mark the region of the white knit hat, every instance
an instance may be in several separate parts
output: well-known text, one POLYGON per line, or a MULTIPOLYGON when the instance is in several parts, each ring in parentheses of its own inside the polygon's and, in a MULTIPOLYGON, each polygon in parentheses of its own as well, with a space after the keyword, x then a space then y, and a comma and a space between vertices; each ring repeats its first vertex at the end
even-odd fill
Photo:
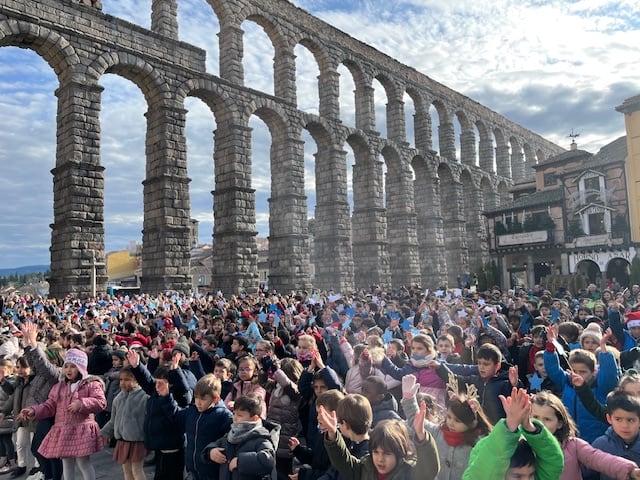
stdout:
POLYGON ((88 364, 88 359, 86 353, 78 349, 71 349, 67 351, 65 358, 65 363, 71 363, 75 365, 78 369, 83 379, 88 376, 87 368, 88 364))

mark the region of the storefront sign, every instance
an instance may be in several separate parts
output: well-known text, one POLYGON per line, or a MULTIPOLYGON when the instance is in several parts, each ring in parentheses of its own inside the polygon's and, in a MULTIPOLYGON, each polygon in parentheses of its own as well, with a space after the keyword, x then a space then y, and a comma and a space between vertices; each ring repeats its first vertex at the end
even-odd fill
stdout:
POLYGON ((545 229, 540 231, 526 232, 522 233, 503 235, 498 236, 498 246, 502 247, 507 246, 527 244, 545 242, 548 240, 548 233, 545 229))
POLYGON ((628 250, 612 250, 596 252, 577 252, 568 254, 569 266, 570 273, 576 273, 576 266, 582 261, 591 261, 597 264, 601 272, 605 272, 610 261, 617 258, 623 259, 630 263, 636 254, 636 249, 630 246, 628 250))

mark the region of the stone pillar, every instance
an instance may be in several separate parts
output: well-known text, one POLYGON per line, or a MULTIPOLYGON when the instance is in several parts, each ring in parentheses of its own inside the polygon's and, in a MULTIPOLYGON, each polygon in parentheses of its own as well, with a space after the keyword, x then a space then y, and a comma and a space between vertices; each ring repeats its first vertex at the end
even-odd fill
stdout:
POLYGON ((529 148, 525 150, 525 167, 524 165, 525 170, 524 174, 525 178, 530 178, 535 176, 535 171, 534 167, 536 166, 536 159, 535 154, 533 150, 529 148))
POLYGON ((420 260, 421 286, 433 290, 447 284, 447 253, 445 249, 445 236, 440 197, 440 180, 437 176, 430 173, 426 165, 422 164, 416 168, 416 178, 414 183, 415 201, 415 207, 417 222, 417 236, 419 244, 420 260))
POLYGON ((356 85, 355 96, 356 120, 356 128, 366 131, 375 131, 376 128, 374 102, 374 88, 369 85, 356 85))
POLYGON ((488 260, 488 240, 486 228, 482 213, 485 209, 484 204, 484 199, 481 191, 472 184, 464 183, 464 208, 466 239, 466 244, 468 249, 468 253, 470 273, 477 272, 479 268, 488 260))
POLYGON ((480 169, 486 172, 491 173, 495 173, 496 170, 494 164, 494 150, 493 143, 490 138, 481 138, 479 144, 479 163, 480 169))
POLYGON ((146 114, 147 122, 146 148, 147 156, 146 178, 143 182, 144 202, 144 216, 141 290, 147 293, 157 293, 168 290, 190 292, 192 288, 190 269, 190 202, 188 185, 190 180, 187 176, 185 128, 186 110, 175 106, 151 106, 146 114))
POLYGON ((400 143, 406 142, 406 129, 404 111, 404 102, 399 99, 390 99, 387 104, 386 108, 387 122, 387 138, 400 143))
MULTIPOLYGON (((274 59, 274 95, 296 106, 297 99, 296 84, 296 57, 293 51, 289 49, 277 48, 274 59)), ((267 71, 264 75, 268 75, 267 71)))
POLYGON ((460 135, 461 155, 461 163, 469 165, 476 165, 476 150, 475 135, 473 130, 467 129, 469 130, 462 131, 460 135))
POLYGON ((258 255, 256 236, 255 190, 251 188, 251 128, 219 121, 214 135, 215 141, 214 159, 215 173, 215 185, 213 211, 214 215, 212 289, 221 291, 226 294, 233 294, 245 291, 256 292, 259 282, 257 271, 258 255))
POLYGON ((175 40, 179 40, 177 14, 177 0, 152 0, 151 23, 151 30, 155 32, 175 40))
POLYGON ((496 148, 496 155, 497 175, 508 178, 512 178, 511 172, 511 168, 509 154, 509 146, 505 144, 506 145, 498 145, 496 148))
POLYGON ((386 188, 388 235, 390 258, 392 287, 397 288, 404 286, 408 288, 413 285, 419 284, 421 280, 417 233, 417 223, 413 195, 413 184, 411 171, 408 165, 400 163, 399 159, 392 169, 390 165, 386 178, 386 188))
POLYGON ((416 105, 416 110, 414 115, 415 143, 416 148, 424 152, 431 151, 433 147, 432 144, 432 127, 431 118, 428 111, 424 107, 424 105, 416 105))
POLYGON ((516 182, 523 179, 525 174, 524 167, 525 167, 523 158, 523 154, 520 146, 516 144, 516 146, 512 145, 511 162, 512 179, 516 182))
POLYGON ((239 85, 244 84, 244 74, 242 61, 243 57, 243 31, 241 27, 234 25, 224 24, 220 26, 220 32, 218 32, 220 56, 219 60, 220 64, 220 77, 226 80, 239 85))
POLYGON ((52 231, 50 277, 50 298, 61 298, 68 294, 86 297, 92 293, 94 273, 97 293, 104 293, 107 279, 105 261, 104 232, 104 168, 100 164, 100 128, 99 117, 102 86, 67 83, 55 91, 58 98, 56 166, 52 169, 54 194, 53 205, 54 222, 50 225, 52 231))
POLYGON ((441 183, 442 200, 443 210, 447 212, 445 216, 444 224, 446 225, 445 244, 447 259, 448 281, 448 286, 457 286, 457 277, 462 274, 469 273, 469 257, 466 239, 465 218, 462 210, 464 203, 462 184, 454 179, 449 186, 441 183))
POLYGON ((445 121, 442 118, 438 130, 440 151, 440 156, 449 160, 452 162, 456 162, 455 135, 453 122, 445 121))
POLYGON ((333 289, 337 291, 343 291, 352 290, 354 286, 354 266, 351 242, 351 227, 350 208, 347 196, 346 152, 335 146, 331 148, 320 148, 316 156, 316 189, 315 234, 314 238, 315 250, 315 280, 314 285, 321 289, 333 289))
POLYGON ((271 151, 272 188, 269 203, 269 287, 281 292, 309 288, 310 268, 310 247, 307 208, 307 200, 304 190, 304 142, 298 139, 280 138, 274 139, 271 151))
POLYGON ((367 152, 360 155, 356 154, 356 163, 353 167, 353 187, 354 209, 352 221, 353 229, 353 251, 356 288, 367 288, 372 285, 378 285, 384 288, 391 286, 387 232, 387 217, 383 202, 383 163, 377 160, 374 154, 367 152))
POLYGON ((340 120, 340 108, 339 103, 340 91, 340 86, 339 82, 340 76, 336 70, 322 71, 318 78, 319 84, 319 116, 338 121, 340 120))

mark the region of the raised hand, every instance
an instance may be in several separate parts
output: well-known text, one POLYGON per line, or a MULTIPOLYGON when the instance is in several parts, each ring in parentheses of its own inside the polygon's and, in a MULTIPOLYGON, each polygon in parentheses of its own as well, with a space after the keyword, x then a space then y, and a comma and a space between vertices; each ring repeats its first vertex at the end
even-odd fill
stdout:
POLYGON ((585 382, 584 378, 580 375, 576 373, 571 370, 567 370, 571 378, 571 381, 574 387, 579 387, 583 386, 585 382))
POLYGON ((129 364, 132 368, 136 368, 139 366, 140 360, 138 353, 133 349, 129 349, 126 355, 127 360, 129 364))
POLYGON ((335 411, 330 412, 325 409, 324 406, 319 406, 317 412, 318 424, 321 431, 326 432, 327 438, 330 440, 335 440, 336 436, 338 422, 337 421, 337 417, 335 411))
POLYGON ((33 348, 37 347, 37 324, 30 322, 26 322, 22 324, 21 329, 23 336, 23 345, 33 348))
POLYGON ((409 398, 414 397, 419 390, 420 386, 417 382, 417 378, 411 374, 407 374, 402 379, 402 390, 403 398, 409 398))
POLYGON ((608 351, 607 346, 610 339, 613 335, 611 328, 607 328, 607 329, 603 334, 601 338, 600 344, 601 352, 603 353, 607 353, 608 351))
POLYGON ((517 387, 519 379, 518 366, 516 365, 517 366, 510 367, 509 370, 508 374, 510 383, 511 383, 512 387, 517 387))
POLYGON ((426 435, 425 428, 424 424, 426 416, 426 403, 422 400, 419 405, 419 409, 414 418, 413 425, 414 430, 416 435, 416 439, 420 442, 424 441, 426 435))
POLYGON ((515 432, 520 424, 521 425, 528 415, 531 408, 530 398, 524 389, 518 389, 513 386, 511 396, 505 397, 502 395, 499 396, 506 414, 506 423, 507 427, 510 431, 515 432))

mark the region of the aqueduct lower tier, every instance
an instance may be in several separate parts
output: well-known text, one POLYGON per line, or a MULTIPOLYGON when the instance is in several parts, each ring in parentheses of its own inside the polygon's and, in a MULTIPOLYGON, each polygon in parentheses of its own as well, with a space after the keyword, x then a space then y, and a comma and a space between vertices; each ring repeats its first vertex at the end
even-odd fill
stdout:
POLYGON ((271 133, 271 182, 269 236, 269 286, 282 291, 310 286, 310 241, 304 181, 304 146, 300 136, 305 128, 316 141, 315 287, 343 290, 377 284, 388 286, 453 284, 458 274, 470 272, 487 259, 486 232, 481 212, 506 200, 508 185, 532 173, 531 166, 562 150, 548 141, 458 93, 362 43, 283 0, 208 0, 219 21, 220 76, 205 72, 205 51, 179 41, 175 0, 153 0, 150 30, 104 14, 98 7, 70 0, 0 0, 0 45, 32 49, 48 62, 58 77, 57 148, 53 173, 54 203, 51 244, 50 295, 89 294, 95 281, 100 292, 106 284, 104 261, 104 169, 100 161, 100 78, 109 72, 127 78, 140 88, 147 102, 146 177, 143 183, 144 211, 141 290, 152 293, 167 290, 190 291, 190 205, 185 136, 185 97, 201 98, 215 115, 214 256, 213 287, 228 293, 257 288, 256 195, 251 183, 251 131, 247 124, 253 114, 264 120, 271 133), (274 44, 274 96, 244 87, 242 21, 249 19, 260 24, 274 44), (294 48, 299 43, 310 49, 318 62, 319 116, 297 110, 294 48), (340 122, 338 65, 347 66, 355 82, 355 129, 340 122), (387 139, 376 132, 372 79, 380 80, 387 93, 387 139), (407 146, 403 94, 409 94, 414 104, 415 149, 407 146), (356 160, 353 172, 353 213, 347 198, 346 143, 352 148, 356 160), (456 153, 454 119, 460 123, 460 151, 456 153), (432 126, 428 108, 436 107, 440 125, 432 126), (432 128, 437 128, 439 152, 432 150, 432 128))

